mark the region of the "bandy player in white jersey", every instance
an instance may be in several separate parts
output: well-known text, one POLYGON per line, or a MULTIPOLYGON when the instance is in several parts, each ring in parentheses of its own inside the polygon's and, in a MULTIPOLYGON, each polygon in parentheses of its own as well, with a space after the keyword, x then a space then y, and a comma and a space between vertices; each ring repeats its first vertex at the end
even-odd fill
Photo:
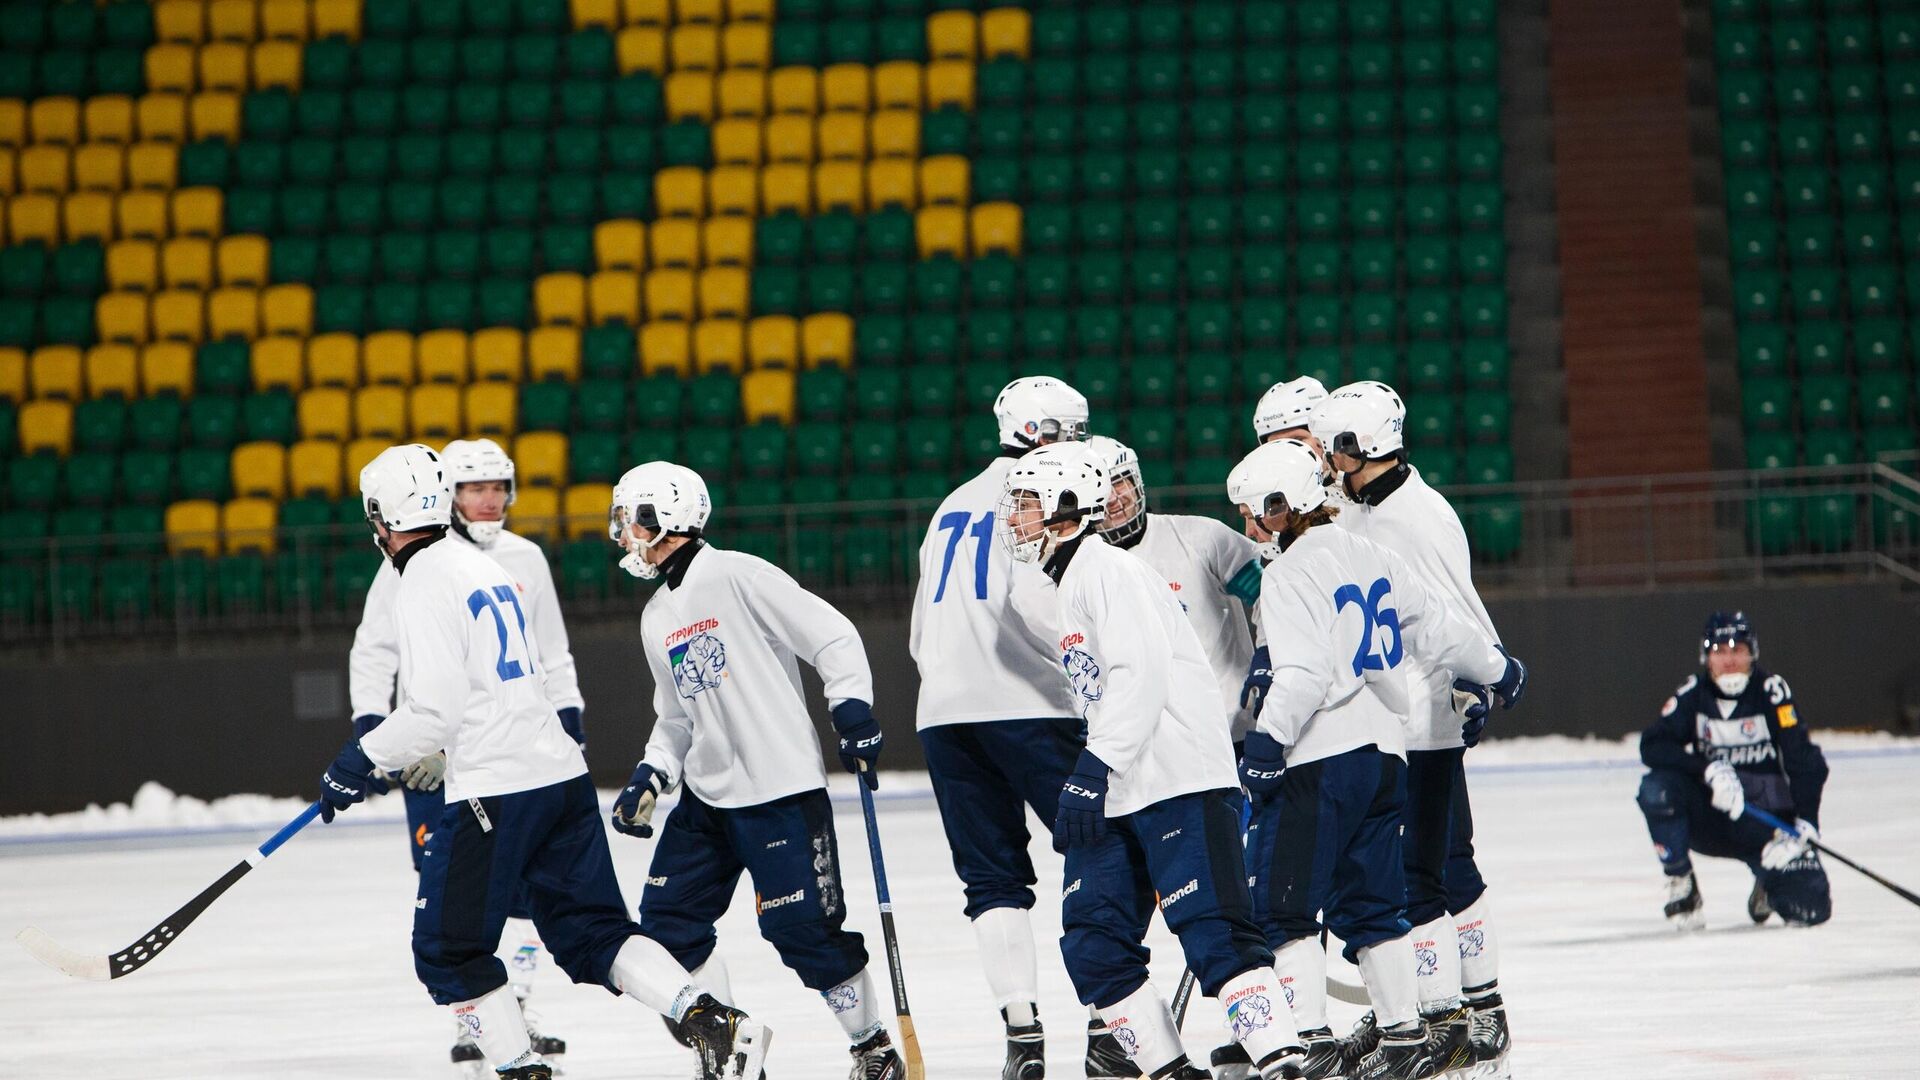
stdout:
MULTIPOLYGON (((1486 887, 1473 857, 1471 812, 1463 766, 1465 747, 1478 740, 1480 725, 1462 725, 1455 707, 1456 672, 1416 657, 1409 668, 1408 764, 1405 847, 1409 917, 1421 961, 1421 1011, 1430 1018, 1469 1025, 1475 1058, 1485 1073, 1504 1076, 1510 1039, 1497 979, 1497 945, 1485 897, 1486 887)), ((1359 382, 1338 388, 1315 411, 1310 425, 1338 471, 1349 503, 1337 522, 1397 554, 1423 582, 1498 642, 1498 635, 1472 583, 1468 540, 1456 513, 1408 461, 1403 436, 1407 411, 1398 393, 1380 382, 1359 382)), ((1508 677, 1487 688, 1509 708, 1524 694, 1526 669, 1516 662, 1508 677)))
POLYGON ((494 954, 510 909, 524 905, 559 966, 574 980, 634 998, 676 1022, 699 1045, 710 1074, 731 1080, 759 1077, 769 1037, 765 1028, 699 990, 690 974, 628 918, 599 816, 597 795, 578 744, 564 731, 545 691, 539 635, 522 611, 518 581, 478 550, 448 538, 454 494, 440 455, 422 444, 389 447, 360 473, 361 496, 376 542, 400 578, 393 609, 399 656, 400 702, 378 727, 347 742, 320 781, 323 819, 363 800, 377 776, 444 753, 446 806, 427 843, 414 910, 412 944, 416 972, 436 1002, 450 1007, 497 1076, 513 1080, 550 1080, 553 1068, 535 1051, 503 964, 494 954))
MULTIPOLYGON (((1006 1080, 1031 1080, 1044 1075, 1044 1036, 1036 1010, 1038 987, 1036 950, 1029 912, 1035 902, 1036 873, 1028 856, 1027 807, 1052 831, 1061 784, 1080 750, 1080 713, 1075 699, 1060 677, 1045 581, 1037 568, 1015 563, 994 537, 1004 478, 1019 457, 1036 446, 1080 439, 1090 417, 1085 397, 1057 378, 1023 377, 1008 384, 993 403, 1001 454, 940 503, 919 550, 919 576, 912 614, 910 648, 921 677, 916 720, 944 827, 990 989, 1007 1025, 1006 1080)), ((1139 1075, 1096 1018, 1089 1023, 1086 1077, 1119 1078, 1139 1075)))
MULTIPOLYGON (((480 550, 507 571, 517 587, 519 602, 543 646, 541 661, 546 690, 564 730, 584 747, 583 706, 559 601, 545 554, 538 545, 506 529, 506 514, 515 499, 515 467, 510 457, 491 439, 451 441, 440 456, 454 492, 448 541, 480 550)), ((363 736, 381 723, 397 693, 404 699, 405 689, 398 684, 399 654, 394 608, 400 577, 389 562, 381 567, 370 586, 350 655, 350 695, 356 734, 363 736)), ((542 1031, 528 1005, 542 949, 531 922, 520 910, 508 921, 504 940, 511 951, 509 977, 524 1010, 535 1050, 553 1060, 566 1052, 565 1040, 542 1031)), ((444 808, 440 784, 445 757, 437 753, 401 771, 399 778, 407 814, 410 852, 417 872, 428 836, 444 808)), ((455 1064, 470 1072, 479 1068, 480 1053, 466 1031, 460 1028, 450 1055, 455 1064)))

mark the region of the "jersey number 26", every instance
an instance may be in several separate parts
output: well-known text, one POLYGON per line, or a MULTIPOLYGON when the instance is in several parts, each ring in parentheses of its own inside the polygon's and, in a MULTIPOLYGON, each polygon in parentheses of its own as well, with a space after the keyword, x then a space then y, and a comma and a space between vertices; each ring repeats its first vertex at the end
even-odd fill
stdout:
POLYGON ((1397 609, 1382 604, 1391 596, 1391 582, 1383 577, 1375 580, 1364 593, 1359 586, 1351 583, 1340 586, 1333 595, 1337 614, 1350 604, 1358 606, 1363 617, 1363 628, 1352 662, 1353 675, 1360 676, 1367 670, 1389 670, 1398 666, 1404 655, 1402 634, 1397 609), (1379 630, 1390 631, 1390 645, 1382 650, 1379 630))

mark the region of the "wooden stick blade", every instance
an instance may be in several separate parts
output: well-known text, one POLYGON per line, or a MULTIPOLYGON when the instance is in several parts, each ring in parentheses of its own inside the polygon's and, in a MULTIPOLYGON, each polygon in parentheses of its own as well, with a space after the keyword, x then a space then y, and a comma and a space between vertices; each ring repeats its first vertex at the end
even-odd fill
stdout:
POLYGON ((925 1072, 921 1051, 911 1016, 907 1014, 897 1014, 897 1021, 901 1038, 901 1054, 906 1067, 906 1080, 925 1080, 925 1072))
POLYGON ((16 941, 39 961, 74 978, 96 981, 107 981, 112 977, 108 957, 104 955, 86 955, 63 946, 35 927, 27 927, 16 934, 16 941))

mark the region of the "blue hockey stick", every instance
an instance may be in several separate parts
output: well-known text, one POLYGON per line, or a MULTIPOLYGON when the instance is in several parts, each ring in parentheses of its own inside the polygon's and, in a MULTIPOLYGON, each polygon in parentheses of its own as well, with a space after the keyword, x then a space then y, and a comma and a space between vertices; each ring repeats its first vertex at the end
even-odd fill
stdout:
MULTIPOLYGON (((1911 903, 1920 906, 1920 896, 1883 877, 1862 865, 1833 850, 1816 839, 1807 838, 1807 842, 1816 850, 1857 871, 1911 903)), ((1756 806, 1749 804, 1744 812, 1764 824, 1793 836, 1802 836, 1797 827, 1756 806)))
MULTIPOLYGON (((864 776, 856 776, 856 786, 860 793, 873 871, 880 909, 885 946, 902 1045, 900 1049, 905 1066, 907 1080, 924 1080, 924 1064, 910 1012, 892 911, 892 907, 878 828, 873 795, 864 776)), ((859 768, 864 774, 871 766, 862 761, 859 768)))
POLYGON ((36 928, 26 927, 15 936, 22 946, 38 960, 73 977, 99 981, 122 978, 153 960, 219 897, 319 815, 322 805, 316 801, 212 884, 134 943, 111 955, 83 954, 61 945, 36 928))

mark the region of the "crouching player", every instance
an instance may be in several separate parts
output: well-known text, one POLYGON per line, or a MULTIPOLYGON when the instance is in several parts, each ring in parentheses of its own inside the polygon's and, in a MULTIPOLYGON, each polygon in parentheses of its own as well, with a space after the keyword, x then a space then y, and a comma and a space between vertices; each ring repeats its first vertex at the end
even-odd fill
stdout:
POLYGON ((816 668, 831 708, 843 765, 873 787, 883 739, 871 709, 873 681, 862 643, 851 621, 764 559, 711 546, 702 537, 712 506, 703 478, 683 466, 655 460, 629 470, 615 487, 608 531, 626 554, 619 564, 640 579, 663 579, 641 616, 645 653, 654 681, 656 723, 641 762, 614 807, 613 825, 624 834, 652 836, 651 816, 658 796, 685 781, 680 801, 662 826, 640 905, 640 930, 666 947, 709 991, 724 1000, 731 995, 713 924, 727 911, 743 870, 753 877, 762 934, 807 987, 820 993, 849 1038, 858 1080, 899 1080, 905 1071, 883 1025, 862 936, 843 928, 846 911, 836 840, 817 735, 804 703, 797 661, 816 668))
POLYGON ((999 521, 1016 560, 1040 565, 1056 589, 1063 665, 1083 708, 1088 741, 1061 790, 1054 845, 1065 852, 1062 951, 1081 1002, 1094 1007, 1137 1067, 1149 1077, 1202 1080, 1208 1075, 1188 1060, 1167 1005, 1149 982, 1143 939, 1156 903, 1205 993, 1223 1002, 1231 1031, 1266 1080, 1300 1076, 1302 1053, 1265 944, 1250 917, 1239 831, 1241 802, 1218 684, 1191 626, 1162 578, 1139 558, 1110 546, 1095 533, 1111 491, 1101 460, 1083 444, 1044 446, 1025 455, 1007 474, 999 521))
POLYGON ((324 819, 363 800, 378 771, 394 771, 444 750, 445 807, 423 853, 412 940, 416 971, 436 1002, 448 1006, 501 1078, 549 1080, 552 1066, 539 1061, 504 966, 494 953, 510 910, 523 903, 556 962, 572 979, 626 994, 679 1023, 700 1049, 709 1071, 722 1078, 758 1077, 769 1037, 766 1028, 701 992, 688 972, 626 916, 591 781, 580 748, 564 729, 543 686, 539 636, 521 609, 515 582, 498 564, 471 546, 446 540, 454 494, 442 457, 424 445, 391 446, 361 471, 362 501, 377 543, 399 576, 393 612, 404 701, 376 728, 347 743, 321 779, 324 819))

